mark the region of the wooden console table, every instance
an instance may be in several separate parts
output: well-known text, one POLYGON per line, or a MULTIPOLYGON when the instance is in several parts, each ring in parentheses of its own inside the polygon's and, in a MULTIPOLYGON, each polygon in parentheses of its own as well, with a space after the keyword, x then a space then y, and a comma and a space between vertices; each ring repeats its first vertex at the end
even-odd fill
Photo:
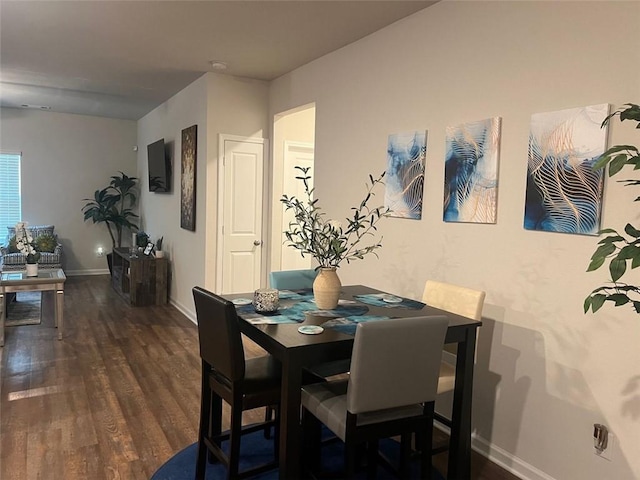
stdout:
POLYGON ((112 275, 112 286, 121 296, 133 306, 159 305, 167 303, 167 259, 150 256, 146 256, 141 253, 135 257, 131 256, 128 248, 116 248, 113 252, 112 275))

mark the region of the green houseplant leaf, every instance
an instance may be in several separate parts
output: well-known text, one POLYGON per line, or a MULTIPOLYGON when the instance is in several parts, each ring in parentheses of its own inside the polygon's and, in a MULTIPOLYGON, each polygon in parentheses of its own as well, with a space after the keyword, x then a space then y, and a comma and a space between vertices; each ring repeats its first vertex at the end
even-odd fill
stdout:
MULTIPOLYGON (((640 286, 625 284, 622 280, 629 270, 640 267, 640 229, 628 222, 622 234, 613 229, 603 229, 598 233, 608 235, 600 240, 587 268, 588 272, 596 270, 608 263, 608 268, 611 278, 611 282, 597 288, 585 299, 583 307, 586 314, 590 309, 595 314, 607 301, 612 302, 615 307, 631 305, 636 313, 640 313, 640 286)), ((640 169, 640 150, 634 145, 615 145, 605 151, 593 165, 593 169, 608 169, 609 178, 620 173, 627 166, 633 166, 634 171, 640 169)), ((635 128, 640 128, 640 106, 628 102, 621 108, 608 115, 602 123, 603 128, 615 117, 619 117, 620 121, 625 121, 629 120, 638 122, 635 128)), ((629 179, 620 181, 626 186, 640 186, 640 180, 629 179)), ((640 201, 639 196, 633 201, 640 201)))
POLYGON ((377 230, 377 222, 389 214, 389 209, 381 207, 370 208, 369 203, 375 194, 373 190, 379 184, 383 183, 384 171, 377 179, 370 175, 365 196, 358 207, 351 207, 352 217, 346 219, 346 228, 340 222, 333 220, 327 220, 318 203, 318 199, 313 198, 314 189, 310 185, 309 167, 294 167, 302 173, 295 177, 303 183, 306 198, 302 200, 292 196, 282 195, 281 200, 287 210, 291 210, 295 218, 290 222, 289 227, 284 233, 288 245, 299 250, 302 256, 309 255, 317 261, 320 267, 339 267, 343 261, 349 262, 361 258, 371 253, 377 256, 376 250, 382 246, 381 241, 375 241, 363 247, 359 245, 377 230))
POLYGON ((133 209, 137 200, 137 178, 128 176, 124 172, 119 172, 120 175, 113 175, 108 186, 94 192, 93 198, 85 198, 86 203, 82 208, 85 222, 90 220, 94 223, 104 223, 108 230, 112 243, 113 248, 122 246, 122 239, 123 229, 129 229, 135 231, 139 228, 134 221, 138 216, 133 209))

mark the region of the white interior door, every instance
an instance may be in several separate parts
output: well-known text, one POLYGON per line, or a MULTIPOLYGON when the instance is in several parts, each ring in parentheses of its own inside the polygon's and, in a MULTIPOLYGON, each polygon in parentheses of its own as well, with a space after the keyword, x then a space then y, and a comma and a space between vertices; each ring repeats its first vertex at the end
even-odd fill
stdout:
MULTIPOLYGON (((295 178, 302 173, 294 167, 298 166, 310 168, 309 173, 312 177, 309 183, 311 189, 313 185, 314 146, 311 144, 285 141, 283 171, 283 193, 289 196, 295 196, 300 199, 304 199, 305 195, 303 183, 295 178)), ((298 250, 286 245, 286 236, 282 232, 281 243, 282 247, 281 256, 281 270, 307 269, 312 268, 312 261, 311 257, 307 256, 303 258, 298 250)), ((289 230, 289 224, 294 218, 292 211, 286 211, 284 205, 282 205, 283 210, 281 231, 289 230)))
POLYGON ((223 193, 221 194, 222 208, 221 228, 222 260, 219 283, 222 293, 250 292, 260 287, 261 281, 262 251, 262 221, 264 146, 261 140, 237 140, 224 136, 220 136, 224 146, 222 182, 223 193))

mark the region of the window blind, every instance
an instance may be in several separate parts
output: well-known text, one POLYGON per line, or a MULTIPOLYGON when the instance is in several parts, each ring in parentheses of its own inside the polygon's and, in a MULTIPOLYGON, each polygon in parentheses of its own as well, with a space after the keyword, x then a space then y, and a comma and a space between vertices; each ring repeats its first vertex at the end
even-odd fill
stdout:
POLYGON ((20 168, 21 154, 8 154, 0 153, 0 243, 4 243, 7 235, 7 226, 14 226, 17 222, 21 220, 21 200, 20 177, 20 168))

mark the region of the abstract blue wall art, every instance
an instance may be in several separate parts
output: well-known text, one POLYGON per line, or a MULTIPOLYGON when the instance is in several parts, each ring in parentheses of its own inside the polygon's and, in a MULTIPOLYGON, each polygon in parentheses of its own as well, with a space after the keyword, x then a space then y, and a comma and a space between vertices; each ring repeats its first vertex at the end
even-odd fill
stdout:
POLYGON ((590 106, 532 115, 529 142, 526 195, 525 204, 524 229, 588 235, 596 235, 600 227, 604 177, 602 170, 593 171, 592 166, 606 148, 607 128, 601 128, 601 124, 610 111, 608 103, 590 106))
POLYGON ((498 176, 498 167, 501 121, 500 116, 446 128, 446 144, 444 186, 443 219, 448 222, 459 222, 496 224, 498 176))
POLYGON ((385 206, 391 209, 390 216, 404 218, 421 219, 422 209, 427 132, 415 132, 389 135, 387 155, 388 164, 386 173, 385 206))

